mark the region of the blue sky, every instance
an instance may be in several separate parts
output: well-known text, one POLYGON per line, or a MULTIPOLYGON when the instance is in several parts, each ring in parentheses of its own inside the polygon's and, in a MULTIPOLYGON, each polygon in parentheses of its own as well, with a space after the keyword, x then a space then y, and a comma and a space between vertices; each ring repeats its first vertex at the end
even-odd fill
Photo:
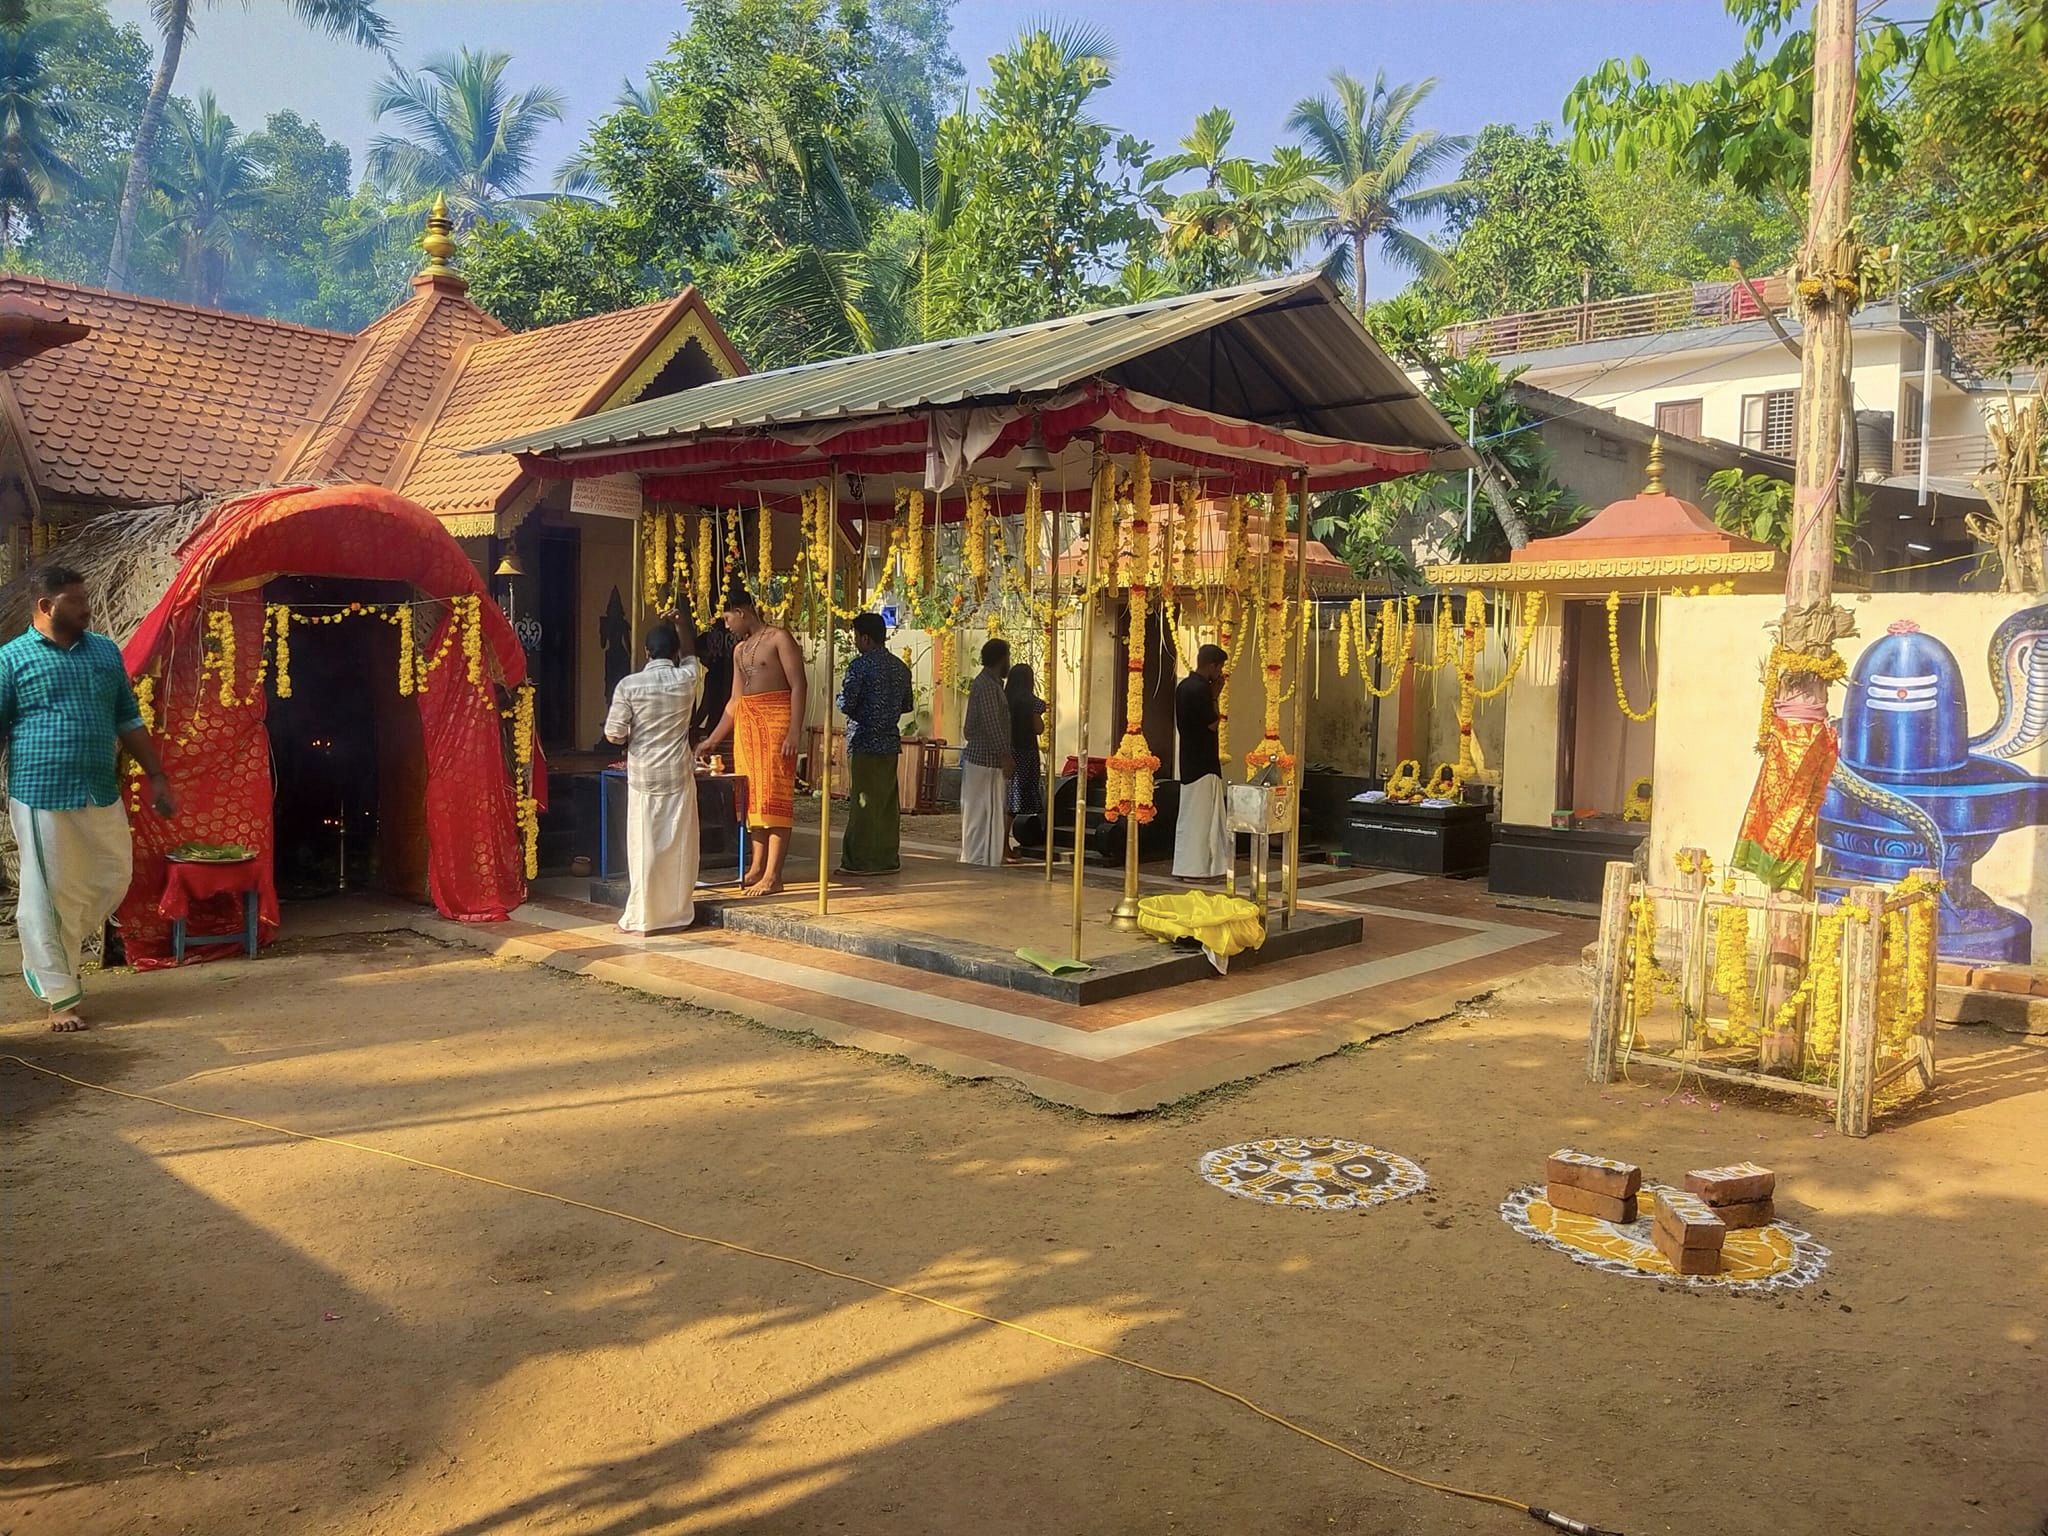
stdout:
MULTIPOLYGON (((974 84, 986 79, 985 57, 1005 46, 1026 23, 1052 17, 1085 21, 1109 32, 1119 49, 1117 80, 1102 100, 1101 118, 1164 147, 1185 133, 1198 111, 1218 102, 1233 110, 1243 150, 1260 153, 1279 138, 1288 108, 1340 66, 1366 78, 1382 67, 1392 80, 1440 79, 1424 119, 1447 132, 1475 132, 1489 122, 1554 122, 1565 93, 1578 78, 1607 57, 1641 53, 1659 74, 1701 75, 1734 57, 1740 34, 1717 0, 1320 0, 1129 0, 1083 6, 1035 0, 958 0, 954 44, 974 84)), ((384 0, 407 64, 463 45, 509 50, 516 83, 552 83, 568 97, 569 117, 544 144, 542 162, 549 170, 575 146, 587 121, 605 111, 625 75, 639 76, 683 22, 682 0, 384 0)), ((360 156, 376 129, 366 103, 381 62, 362 50, 315 36, 267 0, 246 7, 218 2, 203 9, 178 78, 183 93, 210 87, 241 126, 254 130, 267 112, 291 106, 360 156)), ((116 19, 147 26, 148 0, 109 0, 116 19)))

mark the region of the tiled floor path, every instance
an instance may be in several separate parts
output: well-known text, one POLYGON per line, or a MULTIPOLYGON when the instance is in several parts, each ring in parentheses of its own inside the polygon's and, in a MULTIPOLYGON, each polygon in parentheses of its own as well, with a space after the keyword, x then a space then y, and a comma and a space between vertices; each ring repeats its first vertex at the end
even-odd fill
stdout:
MULTIPOLYGON (((426 934, 862 1048, 903 1057, 957 1076, 1006 1078, 1047 1099, 1099 1114, 1137 1112, 1438 1015, 1529 966, 1575 960, 1594 930, 1586 920, 1497 908, 1476 883, 1317 868, 1305 876, 1302 900, 1362 913, 1365 939, 1359 944, 1085 1008, 854 956, 715 929, 642 939, 619 934, 612 910, 556 895, 533 899, 505 925, 464 925, 425 916, 413 925, 426 934)), ((933 885, 932 929, 1042 940, 1034 931, 1061 901, 1033 868, 990 871, 963 880, 945 850, 907 843, 904 886, 933 885)), ((1090 944, 1121 944, 1091 910, 1114 899, 1115 872, 1091 872, 1090 944)), ((791 867, 812 854, 800 836, 791 867)))

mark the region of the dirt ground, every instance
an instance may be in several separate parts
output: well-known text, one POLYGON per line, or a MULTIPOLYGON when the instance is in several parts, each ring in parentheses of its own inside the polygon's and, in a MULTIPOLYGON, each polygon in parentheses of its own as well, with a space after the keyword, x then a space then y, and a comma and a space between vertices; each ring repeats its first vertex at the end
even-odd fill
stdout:
MULTIPOLYGON (((1864 1143, 1838 1138, 1812 1110, 1673 1093, 1666 1078, 1601 1090, 1582 1080, 1583 1006, 1565 972, 1543 973, 1472 1012, 1141 1120, 1099 1121, 877 1059, 395 935, 282 947, 262 961, 100 981, 100 1030, 53 1038, 17 1010, 0 1049, 102 1084, 360 1142, 939 1295, 1234 1388, 1338 1441, 1407 1468, 1642 1533, 2037 1533, 2048 1510, 2048 1040, 1950 1031, 1936 1097, 1864 1143), (1653 1177, 1750 1156, 1779 1170, 1781 1211, 1834 1250, 1821 1284, 1774 1300, 1708 1295, 1600 1274, 1515 1236, 1495 1207, 1565 1142, 1641 1160, 1653 1177), (1225 1197, 1192 1171, 1205 1148, 1287 1132, 1364 1138, 1424 1163, 1429 1193, 1355 1215, 1314 1215, 1225 1197)), ((1202 1392, 829 1278, 386 1158, 73 1088, 0 1060, 6 1137, 0 1532, 224 1536, 485 1536, 489 1533, 1437 1533, 1531 1530, 1525 1518, 1402 1485, 1202 1392)))

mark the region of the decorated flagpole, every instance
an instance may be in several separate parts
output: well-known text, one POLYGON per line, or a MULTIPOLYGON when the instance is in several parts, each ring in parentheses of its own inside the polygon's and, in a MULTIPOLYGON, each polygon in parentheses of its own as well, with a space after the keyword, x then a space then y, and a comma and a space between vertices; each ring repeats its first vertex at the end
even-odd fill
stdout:
POLYGON ((1080 656, 1077 707, 1078 720, 1077 775, 1072 846, 1071 959, 1082 960, 1082 941, 1089 734, 1089 710, 1094 637, 1095 577, 1099 555, 1097 533, 1103 525, 1101 455, 1098 447, 1090 472, 1090 512, 1083 589, 1077 608, 1081 623, 1080 656))
POLYGON ((834 577, 836 568, 838 471, 835 460, 831 465, 827 488, 818 511, 824 523, 825 562, 823 581, 824 728, 821 732, 820 805, 817 912, 821 917, 828 914, 831 847, 831 802, 836 659, 835 652, 835 608, 834 577))
MULTIPOLYGON (((1061 586, 1058 565, 1060 550, 1060 516, 1056 509, 1046 518, 1040 476, 1033 471, 1030 494, 1040 505, 1042 523, 1048 527, 1048 593, 1046 637, 1046 676, 1047 724, 1041 787, 1041 821, 1044 839, 1044 872, 1048 884, 1055 878, 1054 776, 1057 740, 1059 599, 1061 586)), ((1036 549, 1027 549, 1026 561, 1035 557, 1036 549)))
POLYGON ((1284 875, 1283 929, 1290 927, 1297 908, 1301 854, 1301 810, 1306 764, 1306 695, 1304 688, 1307 607, 1306 600, 1306 552, 1309 530, 1308 474, 1304 466, 1298 473, 1295 587, 1297 614, 1293 647, 1294 677, 1290 732, 1293 739, 1295 765, 1290 775, 1282 773, 1282 782, 1288 784, 1289 816, 1284 875))

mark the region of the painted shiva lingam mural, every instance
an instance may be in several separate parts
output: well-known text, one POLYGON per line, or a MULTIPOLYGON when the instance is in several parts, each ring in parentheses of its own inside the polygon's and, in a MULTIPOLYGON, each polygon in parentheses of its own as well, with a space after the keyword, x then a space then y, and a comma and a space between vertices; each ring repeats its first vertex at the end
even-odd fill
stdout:
POLYGON ((1859 655, 1849 679, 1839 728, 1840 761, 1820 813, 1818 840, 1823 873, 1860 881, 1897 882, 1919 865, 1937 868, 1945 882, 1937 947, 1944 957, 2026 963, 2032 954, 2032 924, 2027 914, 1996 902, 1973 883, 1973 870, 2003 834, 2048 823, 2048 780, 2030 774, 2015 762, 2048 740, 2048 603, 2015 612, 1993 631, 1988 657, 1998 716, 1988 730, 1969 736, 1963 668, 1947 644, 1909 619, 1896 621, 1859 655))

